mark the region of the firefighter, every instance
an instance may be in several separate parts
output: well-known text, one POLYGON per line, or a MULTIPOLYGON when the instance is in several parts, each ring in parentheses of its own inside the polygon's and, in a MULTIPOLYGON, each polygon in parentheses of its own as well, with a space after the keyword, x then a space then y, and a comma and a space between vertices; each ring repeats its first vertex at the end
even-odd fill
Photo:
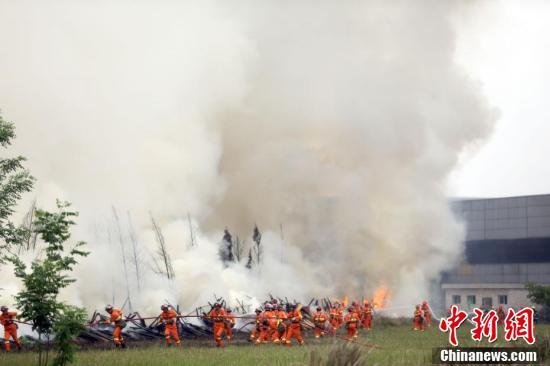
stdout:
POLYGON ((266 313, 266 318, 268 322, 268 328, 266 334, 266 340, 272 339, 270 340, 276 344, 280 343, 280 336, 278 331, 281 320, 279 319, 277 306, 272 303, 270 309, 270 311, 266 313))
POLYGON ((166 340, 167 346, 171 346, 172 338, 175 342, 176 346, 180 346, 180 339, 178 334, 177 323, 177 317, 178 315, 176 311, 167 305, 165 304, 161 306, 162 313, 161 311, 160 317, 165 326, 164 333, 166 340))
POLYGON ((344 321, 346 325, 347 332, 347 336, 348 340, 352 340, 355 338, 357 338, 357 334, 359 322, 359 316, 356 312, 354 307, 349 305, 348 310, 348 314, 345 316, 344 321))
POLYGON ((256 315, 255 322, 255 326, 251 331, 249 340, 252 342, 255 341, 256 338, 260 336, 261 329, 262 315, 262 310, 258 308, 255 311, 256 315))
POLYGON ((506 317, 506 314, 504 310, 502 305, 498 305, 497 311, 498 321, 498 325, 500 325, 504 324, 504 321, 506 317))
POLYGON ((21 350, 21 344, 18 339, 17 332, 18 326, 15 320, 17 313, 13 311, 10 312, 6 306, 2 306, 0 309, 1 312, 0 317, 0 321, 4 328, 4 345, 6 352, 10 352, 11 347, 10 344, 10 337, 12 338, 18 350, 21 350))
POLYGON ((214 303, 212 310, 205 316, 213 321, 213 334, 215 342, 217 347, 223 348, 224 346, 222 339, 223 334, 225 330, 225 324, 226 312, 222 307, 220 303, 214 303))
POLYGON ((122 335, 122 329, 126 326, 126 322, 123 318, 123 314, 121 309, 115 308, 111 305, 106 305, 105 310, 111 317, 104 323, 109 324, 113 323, 114 327, 113 334, 113 340, 116 347, 126 348, 126 344, 122 335))
POLYGON ((423 312, 420 305, 416 305, 416 307, 413 316, 413 330, 417 330, 424 331, 424 321, 423 312))
POLYGON ((232 311, 229 307, 226 311, 227 315, 225 319, 225 333, 228 341, 230 341, 233 337, 233 328, 235 325, 235 317, 232 313, 232 311))
POLYGON ((256 344, 264 343, 264 344, 268 342, 268 338, 270 335, 270 325, 269 321, 273 316, 273 308, 272 304, 268 302, 269 303, 265 303, 263 312, 261 315, 261 323, 260 334, 256 340, 256 344))
POLYGON ((329 315, 330 321, 332 328, 333 332, 335 333, 338 328, 342 325, 343 319, 342 320, 343 313, 339 302, 335 302, 335 306, 330 308, 329 315))
POLYGON ((362 323, 363 327, 367 330, 371 330, 372 329, 372 325, 373 311, 371 306, 368 300, 365 300, 364 302, 362 318, 362 323))
POLYGON ((421 309, 422 309, 425 322, 427 327, 431 327, 431 315, 428 303, 427 301, 423 301, 421 309))
POLYGON ((317 311, 312 314, 312 318, 314 323, 315 328, 314 329, 314 335, 317 339, 324 336, 325 334, 325 325, 328 320, 328 317, 325 312, 323 312, 321 307, 317 306, 316 310, 317 311))
POLYGON ((285 337, 286 333, 286 322, 288 317, 286 312, 281 304, 280 303, 277 307, 276 315, 278 320, 278 324, 276 336, 280 341, 280 342, 284 343, 286 341, 285 337))
POLYGON ((344 314, 343 316, 344 310, 344 306, 341 304, 337 304, 337 315, 338 327, 341 327, 344 323, 344 314))
POLYGON ((355 301, 352 301, 352 306, 354 309, 354 310, 357 314, 361 314, 362 312, 361 304, 355 301))
POLYGON ((287 325, 287 329, 285 337, 285 346, 291 346, 291 341, 294 337, 298 342, 301 347, 304 343, 303 338, 301 334, 301 330, 302 324, 301 326, 302 317, 300 309, 295 306, 297 305, 289 304, 288 320, 289 324, 287 325))

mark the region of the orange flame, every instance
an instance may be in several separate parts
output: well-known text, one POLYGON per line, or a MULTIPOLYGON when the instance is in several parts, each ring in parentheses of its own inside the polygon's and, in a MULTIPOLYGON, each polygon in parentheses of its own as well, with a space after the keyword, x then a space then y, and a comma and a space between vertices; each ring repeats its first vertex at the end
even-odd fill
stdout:
POLYGON ((387 303, 390 297, 389 290, 385 285, 378 287, 375 291, 373 297, 372 305, 374 309, 380 309, 386 306, 387 303))
POLYGON ((346 294, 342 301, 343 306, 346 307, 347 307, 349 302, 349 298, 346 294))

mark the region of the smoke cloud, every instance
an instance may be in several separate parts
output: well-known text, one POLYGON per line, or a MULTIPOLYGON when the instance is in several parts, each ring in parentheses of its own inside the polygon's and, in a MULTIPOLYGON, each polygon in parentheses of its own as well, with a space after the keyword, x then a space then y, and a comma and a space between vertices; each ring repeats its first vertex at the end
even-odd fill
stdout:
MULTIPOLYGON (((28 156, 28 166, 38 180, 34 194, 40 207, 50 207, 57 197, 71 201, 82 214, 73 237, 86 240, 92 254, 82 262, 76 273, 78 280, 63 296, 92 310, 112 301, 120 306, 127 296, 126 283, 130 283, 133 307, 152 311, 165 300, 190 308, 211 301, 214 295, 255 303, 269 293, 305 300, 315 296, 367 296, 383 284, 392 290, 394 302, 416 303, 427 296, 429 283, 461 257, 463 228, 449 210, 445 183, 462 150, 488 137, 496 117, 477 85, 454 61, 455 27, 452 19, 461 15, 466 4, 435 1, 344 1, 257 2, 187 1, 73 1, 0 1, 0 106, 6 119, 16 122, 18 136, 14 150, 28 156), (176 277, 170 282, 150 269, 157 245, 148 212, 160 223, 176 277), (245 241, 242 262, 224 266, 219 259, 219 245, 225 227, 245 241), (263 264, 250 270, 244 267, 255 223, 262 229, 263 264), (131 225, 136 233, 138 267, 132 263, 131 225), (127 259, 127 271, 123 271, 121 239, 127 259), (197 245, 189 247, 192 226, 197 245), (112 206, 118 211, 119 225, 114 220, 112 206), (135 267, 142 274, 139 285, 135 267)), ((19 284, 10 278, 0 300, 9 303, 19 284)))

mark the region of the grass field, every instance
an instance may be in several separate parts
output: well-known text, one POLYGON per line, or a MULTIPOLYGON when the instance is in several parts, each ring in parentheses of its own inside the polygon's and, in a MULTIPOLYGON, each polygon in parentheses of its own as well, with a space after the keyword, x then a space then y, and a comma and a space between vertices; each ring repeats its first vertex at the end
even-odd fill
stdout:
MULTIPOLYGON (((330 365, 335 364, 334 360, 329 363, 311 362, 313 353, 313 359, 327 358, 330 351, 338 345, 346 344, 346 341, 328 337, 320 341, 307 337, 305 347, 287 347, 272 345, 254 346, 241 339, 223 349, 216 349, 212 344, 199 341, 183 341, 183 347, 176 349, 163 347, 162 343, 153 343, 138 346, 130 344, 127 350, 104 349, 84 350, 78 352, 75 364, 79 366, 113 365, 117 366, 184 365, 295 365, 330 365)), ((401 325, 384 325, 368 333, 363 331, 357 341, 378 344, 382 349, 372 349, 356 346, 355 352, 361 352, 364 365, 425 365, 431 363, 432 348, 448 345, 447 336, 436 329, 430 329, 423 333, 411 331, 409 326, 401 325)), ((24 352, 10 354, 0 353, 0 366, 20 366, 35 365, 37 356, 35 352, 24 352)), ((459 339, 461 346, 475 346, 488 345, 471 341, 468 327, 464 326, 459 331, 459 339)), ((537 330, 537 342, 550 338, 550 325, 538 325, 537 330)), ((509 347, 508 343, 504 342, 500 328, 499 339, 491 345, 509 347)), ((523 346, 524 342, 518 342, 517 346, 523 346)))

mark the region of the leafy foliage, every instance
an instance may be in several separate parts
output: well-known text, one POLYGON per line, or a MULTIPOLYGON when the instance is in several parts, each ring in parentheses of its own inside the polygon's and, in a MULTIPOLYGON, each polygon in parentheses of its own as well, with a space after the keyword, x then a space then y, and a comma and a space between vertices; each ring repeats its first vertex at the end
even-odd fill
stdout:
POLYGON ((550 306, 550 286, 539 285, 533 283, 529 283, 525 285, 525 286, 528 291, 528 297, 533 303, 544 306, 550 306))
POLYGON ((85 329, 84 324, 86 320, 86 313, 84 309, 73 306, 63 305, 61 313, 55 323, 53 329, 55 335, 57 354, 53 361, 53 366, 64 366, 74 361, 76 348, 73 342, 74 339, 81 331, 85 329))
MULTIPOLYGON (((25 158, 21 156, 13 158, 0 158, 0 261, 3 261, 3 257, 13 244, 21 243, 29 234, 27 229, 21 227, 17 227, 9 220, 15 209, 16 204, 21 198, 24 193, 31 191, 33 185, 34 179, 30 174, 23 166, 25 158)), ((6 121, 0 115, 0 147, 7 148, 15 136, 15 129, 14 124, 6 121)))
POLYGON ((13 263, 15 274, 23 283, 23 288, 15 297, 17 307, 21 310, 21 317, 32 322, 33 329, 37 331, 40 336, 45 335, 49 337, 52 332, 56 320, 61 318, 67 308, 57 300, 59 291, 75 281, 66 273, 72 271, 78 257, 83 257, 89 254, 80 249, 86 243, 78 242, 68 253, 65 249, 66 242, 70 237, 70 227, 75 224, 72 218, 79 216, 77 212, 68 211, 69 203, 57 201, 58 212, 51 213, 40 209, 36 209, 34 227, 36 232, 46 244, 45 253, 45 258, 33 260, 29 272, 26 264, 18 257, 14 255, 8 257, 9 261, 13 263))

